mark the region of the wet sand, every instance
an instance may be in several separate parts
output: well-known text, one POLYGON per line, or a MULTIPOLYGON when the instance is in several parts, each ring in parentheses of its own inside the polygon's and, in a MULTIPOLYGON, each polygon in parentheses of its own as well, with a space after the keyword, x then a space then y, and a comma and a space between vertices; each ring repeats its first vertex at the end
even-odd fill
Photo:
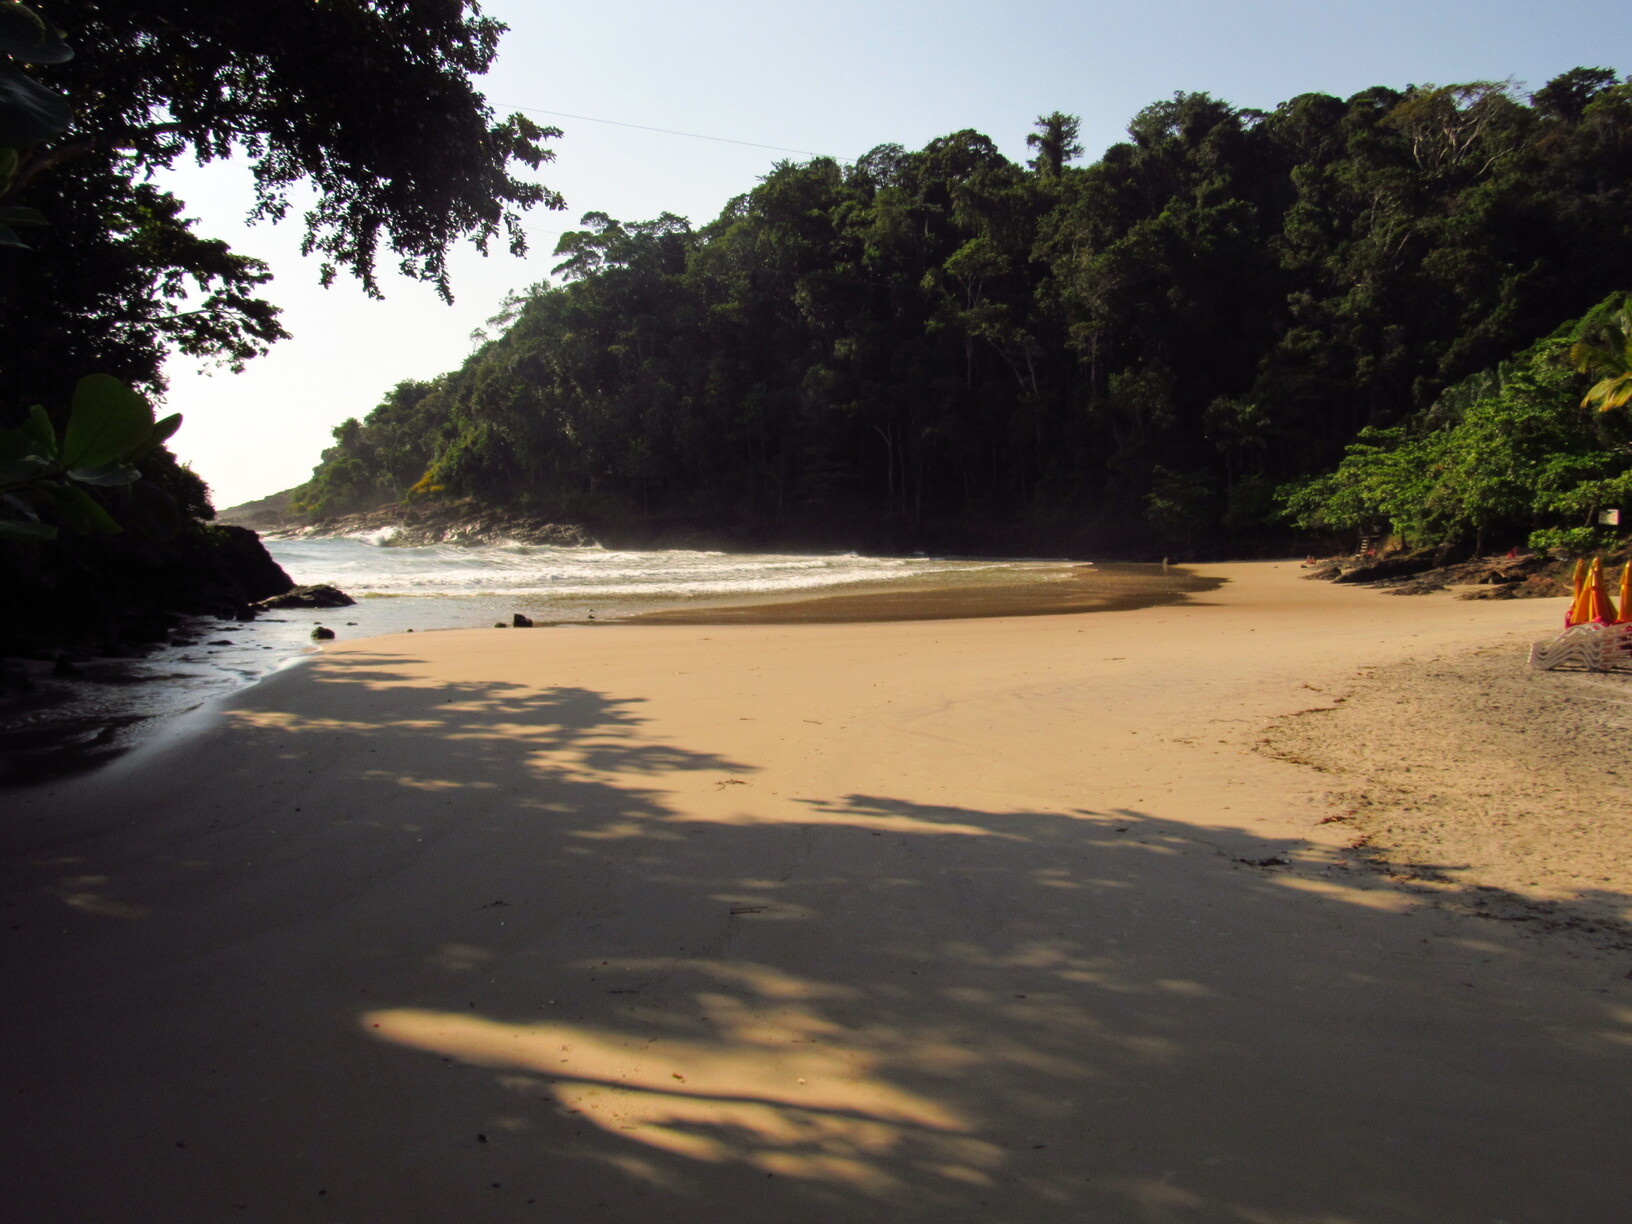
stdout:
POLYGON ((1370 870, 1325 773, 1265 751, 1266 728, 1302 710, 1336 707, 1362 670, 1423 668, 1495 645, 1521 670, 1525 643, 1552 628, 1560 601, 1469 604, 1301 582, 1295 563, 1200 567, 1223 585, 1178 604, 1099 613, 883 623, 659 625, 420 634, 349 643, 267 681, 92 776, 10 794, 0 829, 0 895, 7 917, 2 1201, 25 1220, 759 1221, 1473 1222, 1619 1219, 1626 1202, 1632 995, 1625 952, 1576 932, 1484 919, 1370 870))
POLYGON ((1045 581, 1011 581, 981 586, 935 587, 903 587, 759 602, 735 602, 641 613, 625 618, 628 623, 688 625, 733 624, 823 624, 984 618, 1134 610, 1180 602, 1187 596, 1216 589, 1221 582, 1183 568, 1146 564, 1061 565, 1061 578, 1045 581))

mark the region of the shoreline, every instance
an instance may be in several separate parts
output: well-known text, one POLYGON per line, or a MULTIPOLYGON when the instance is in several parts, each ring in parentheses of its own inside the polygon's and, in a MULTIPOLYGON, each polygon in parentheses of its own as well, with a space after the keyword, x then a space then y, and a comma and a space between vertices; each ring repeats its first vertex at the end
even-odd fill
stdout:
MULTIPOLYGON (((51 651, 52 658, 70 660, 71 671, 54 675, 47 657, 20 661, 27 688, 0 695, 0 794, 98 768, 138 746, 169 720, 245 689, 314 650, 309 628, 325 621, 340 632, 379 611, 365 602, 341 609, 283 609, 246 623, 201 617, 182 621, 174 641, 135 658, 102 658, 79 651, 51 651)), ((886 622, 1115 611, 1172 602, 1217 586, 1176 566, 1170 575, 1155 565, 1058 563, 1070 579, 1039 581, 1031 573, 991 585, 943 588, 934 579, 869 583, 791 598, 784 594, 676 600, 670 608, 588 617, 598 627, 649 623, 683 625, 886 622)), ((437 632, 485 627, 498 608, 532 606, 523 598, 391 596, 413 609, 397 613, 396 620, 418 619, 407 631, 437 632), (461 618, 474 624, 443 623, 461 618)), ((547 630, 583 623, 577 620, 539 618, 534 627, 547 630)))

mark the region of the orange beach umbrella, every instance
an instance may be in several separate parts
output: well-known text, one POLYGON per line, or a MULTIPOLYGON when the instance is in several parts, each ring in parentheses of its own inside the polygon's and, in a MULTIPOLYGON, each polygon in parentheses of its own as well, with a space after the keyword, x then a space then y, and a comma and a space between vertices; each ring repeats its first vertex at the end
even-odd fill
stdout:
POLYGON ((1588 563, 1584 557, 1578 559, 1572 575, 1572 601, 1566 612, 1564 622, 1566 629, 1580 622, 1577 617, 1578 610, 1582 610, 1583 591, 1588 570, 1588 563))
POLYGON ((1599 558, 1594 558, 1579 583, 1566 619, 1566 627, 1590 623, 1610 624, 1616 621, 1616 609, 1605 588, 1599 558))

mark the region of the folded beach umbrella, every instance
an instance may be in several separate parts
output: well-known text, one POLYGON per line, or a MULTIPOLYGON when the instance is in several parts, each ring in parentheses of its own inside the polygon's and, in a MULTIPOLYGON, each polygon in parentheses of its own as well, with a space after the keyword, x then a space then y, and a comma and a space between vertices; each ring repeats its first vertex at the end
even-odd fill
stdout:
POLYGON ((1572 601, 1567 610, 1564 622, 1566 628, 1585 622, 1586 606, 1585 602, 1586 580, 1589 569, 1588 563, 1584 557, 1578 560, 1572 579, 1572 601))
POLYGON ((1632 623, 1632 559, 1623 566, 1619 589, 1619 603, 1620 615, 1617 623, 1632 623))
POLYGON ((1594 557, 1583 587, 1584 615, 1578 623, 1612 624, 1617 620, 1616 609, 1605 588, 1599 559, 1594 557))

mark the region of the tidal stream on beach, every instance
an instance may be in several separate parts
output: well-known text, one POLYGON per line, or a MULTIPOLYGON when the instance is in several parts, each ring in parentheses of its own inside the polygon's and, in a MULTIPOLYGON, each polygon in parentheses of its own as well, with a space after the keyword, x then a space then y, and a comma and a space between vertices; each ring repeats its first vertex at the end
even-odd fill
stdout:
POLYGON ((298 584, 333 583, 358 601, 348 608, 276 610, 246 624, 203 617, 183 621, 167 644, 138 659, 69 658, 74 675, 53 675, 49 659, 29 660, 33 691, 0 705, 0 784, 17 784, 89 767, 128 748, 159 721, 246 686, 311 652, 313 627, 322 623, 342 639, 509 624, 518 612, 540 625, 609 623, 641 616, 697 621, 757 619, 914 619, 1096 610, 1170 602, 1208 584, 1150 565, 1098 566, 1063 561, 731 553, 687 550, 635 551, 507 543, 398 547, 382 532, 369 536, 268 538, 267 549, 298 584))

